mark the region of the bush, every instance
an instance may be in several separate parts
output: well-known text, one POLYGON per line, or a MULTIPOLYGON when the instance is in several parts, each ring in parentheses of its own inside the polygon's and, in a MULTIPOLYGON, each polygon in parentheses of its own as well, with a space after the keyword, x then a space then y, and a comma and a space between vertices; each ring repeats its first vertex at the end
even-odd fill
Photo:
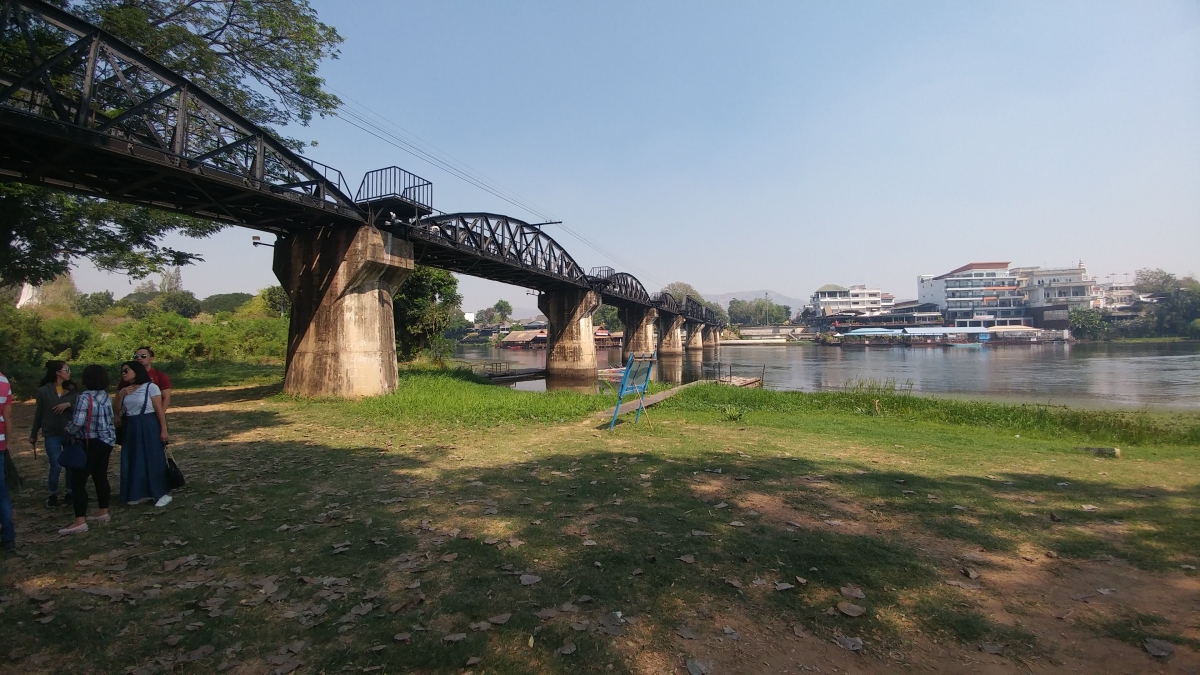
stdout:
POLYGON ((41 348, 48 356, 68 361, 73 361, 78 358, 88 345, 99 336, 89 319, 81 318, 58 318, 47 320, 42 323, 42 337, 41 348))

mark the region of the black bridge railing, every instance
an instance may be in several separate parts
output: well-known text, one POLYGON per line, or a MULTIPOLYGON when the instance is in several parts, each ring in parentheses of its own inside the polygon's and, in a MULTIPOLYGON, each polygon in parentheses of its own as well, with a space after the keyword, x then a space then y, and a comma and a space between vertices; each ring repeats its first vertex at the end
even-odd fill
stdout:
POLYGON ((356 194, 355 201, 359 203, 382 201, 394 199, 409 203, 425 213, 432 212, 432 183, 427 180, 395 166, 369 171, 365 174, 356 194))

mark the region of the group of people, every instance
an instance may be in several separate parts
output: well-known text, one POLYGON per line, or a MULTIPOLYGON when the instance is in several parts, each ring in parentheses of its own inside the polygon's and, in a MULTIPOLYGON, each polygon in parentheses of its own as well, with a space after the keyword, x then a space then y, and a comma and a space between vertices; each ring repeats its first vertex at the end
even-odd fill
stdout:
MULTIPOLYGON (((29 443, 35 449, 40 431, 48 464, 46 507, 58 507, 60 478, 65 471, 66 490, 61 502, 74 506, 74 523, 59 530, 60 536, 88 532, 90 522, 105 523, 110 520, 111 487, 108 478, 109 460, 115 444, 121 446, 119 501, 132 505, 152 500, 158 508, 164 507, 172 501, 166 477, 166 446, 170 440, 165 413, 170 404, 171 382, 167 374, 153 367, 154 351, 148 347, 139 347, 132 360, 122 363, 114 401, 108 394, 110 379, 107 369, 99 364, 84 367, 78 384, 71 379, 71 368, 65 361, 50 360, 36 394, 36 405, 29 443), (87 463, 81 468, 63 467, 59 461, 65 446, 82 445, 87 463), (94 516, 87 516, 89 478, 95 488, 98 510, 94 516)), ((4 462, 0 462, 0 550, 11 551, 16 547, 11 499, 4 475, 4 462)), ((7 442, 11 436, 11 388, 8 379, 0 372, 0 456, 8 452, 7 442)))

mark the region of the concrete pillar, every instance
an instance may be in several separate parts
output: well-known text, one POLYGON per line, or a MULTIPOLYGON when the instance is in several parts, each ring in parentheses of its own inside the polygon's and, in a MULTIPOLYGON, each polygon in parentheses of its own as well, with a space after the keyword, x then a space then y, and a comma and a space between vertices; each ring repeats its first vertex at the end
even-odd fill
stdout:
POLYGON ((717 349, 720 345, 720 337, 722 330, 720 326, 705 325, 702 331, 703 339, 703 345, 705 349, 717 349))
POLYGON ((704 345, 702 331, 704 325, 698 322, 689 322, 685 323, 687 336, 685 345, 685 349, 690 351, 694 350, 698 351, 703 349, 704 345))
POLYGON ((685 320, 682 315, 664 313, 659 315, 658 322, 658 352, 659 356, 668 355, 681 355, 683 351, 681 328, 685 320))
POLYGON ((357 397, 387 394, 397 386, 397 365, 392 297, 414 266, 412 245, 370 226, 356 228, 318 228, 279 238, 275 248, 273 269, 292 303, 284 391, 290 394, 317 397, 357 397))
POLYGON ((543 293, 538 298, 539 309, 547 318, 547 370, 550 375, 558 376, 595 379, 597 372, 597 365, 592 316, 601 303, 600 296, 589 289, 567 288, 543 293))
POLYGON ((618 316, 624 326, 624 336, 622 344, 622 365, 628 362, 629 354, 634 352, 643 353, 649 353, 654 352, 656 347, 655 336, 655 324, 658 317, 657 309, 635 305, 628 306, 618 306, 618 316))

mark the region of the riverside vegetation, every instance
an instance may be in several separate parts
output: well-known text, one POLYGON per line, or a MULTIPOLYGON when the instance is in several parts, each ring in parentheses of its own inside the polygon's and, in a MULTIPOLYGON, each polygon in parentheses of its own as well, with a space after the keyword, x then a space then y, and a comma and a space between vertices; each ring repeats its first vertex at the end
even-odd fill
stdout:
MULTIPOLYGON (((538 394, 482 384, 466 371, 409 368, 393 395, 357 401, 304 401, 279 394, 280 367, 263 365, 248 385, 230 387, 226 368, 182 370, 170 414, 175 453, 191 479, 168 509, 116 508, 111 524, 68 539, 54 535, 69 516, 41 508, 33 485, 15 498, 21 555, 3 561, 0 606, 10 639, 0 657, 19 672, 381 672, 686 672, 806 672, 803 667, 887 673, 902 663, 954 672, 974 667, 1041 672, 1145 672, 1162 666, 1144 648, 1147 637, 1173 644, 1172 668, 1197 666, 1200 530, 1196 415, 1098 412, 927 399, 867 383, 844 393, 802 394, 696 385, 650 410, 651 424, 622 423, 611 433, 596 414, 614 399, 567 392, 538 394), (1119 459, 1097 458, 1080 448, 1118 444, 1119 459)), ((41 474, 33 457, 19 446, 14 458, 27 478, 41 474)), ((33 411, 17 405, 18 429, 33 411)))

